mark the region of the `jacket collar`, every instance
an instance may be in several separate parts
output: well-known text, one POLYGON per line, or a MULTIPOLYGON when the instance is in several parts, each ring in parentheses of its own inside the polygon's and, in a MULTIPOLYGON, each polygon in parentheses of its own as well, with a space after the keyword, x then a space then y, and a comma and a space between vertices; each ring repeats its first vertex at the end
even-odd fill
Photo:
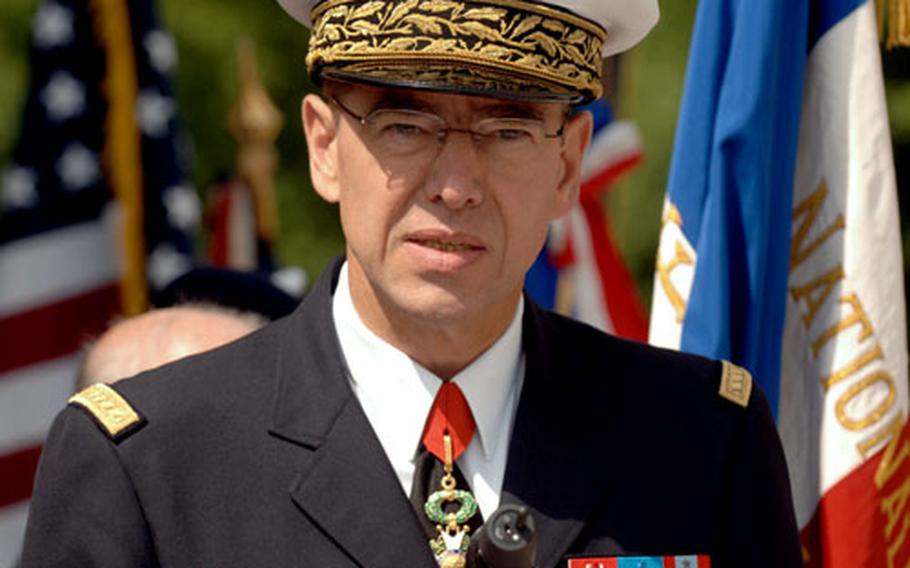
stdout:
POLYGON ((436 568, 435 563, 415 513, 349 385, 331 314, 331 295, 337 281, 340 259, 326 271, 296 311, 287 318, 277 323, 280 346, 277 365, 271 434, 290 443, 304 448, 293 454, 300 464, 299 473, 290 490, 291 498, 304 513, 361 566, 405 566, 417 568, 436 568))
POLYGON ((279 346, 277 363, 275 369, 275 387, 271 433, 287 440, 314 449, 323 443, 337 417, 353 395, 346 378, 347 372, 338 342, 331 313, 331 299, 343 259, 339 258, 325 270, 312 289, 293 313, 276 324, 282 326, 277 331, 279 346))

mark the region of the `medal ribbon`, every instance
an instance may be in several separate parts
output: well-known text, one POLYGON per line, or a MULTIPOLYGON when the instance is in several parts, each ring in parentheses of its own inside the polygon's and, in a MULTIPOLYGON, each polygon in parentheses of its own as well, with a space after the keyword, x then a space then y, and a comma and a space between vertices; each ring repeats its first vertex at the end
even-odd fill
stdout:
POLYGON ((466 449, 476 430, 476 425, 466 398, 457 385, 451 382, 445 382, 438 391, 428 417, 422 437, 422 441, 429 452, 445 464, 446 458, 444 437, 447 433, 451 438, 452 449, 452 461, 456 460, 466 449))
POLYGON ((467 560, 467 553, 470 542, 468 523, 477 511, 477 504, 467 487, 459 490, 454 474, 454 462, 466 449, 476 430, 476 425, 466 399, 457 385, 446 381, 439 389, 429 413, 421 440, 427 451, 443 464, 445 474, 440 483, 440 488, 429 496, 424 506, 424 511, 431 522, 437 525, 438 536, 428 542, 440 568, 464 568, 467 560), (458 504, 458 511, 446 510, 447 505, 458 504))

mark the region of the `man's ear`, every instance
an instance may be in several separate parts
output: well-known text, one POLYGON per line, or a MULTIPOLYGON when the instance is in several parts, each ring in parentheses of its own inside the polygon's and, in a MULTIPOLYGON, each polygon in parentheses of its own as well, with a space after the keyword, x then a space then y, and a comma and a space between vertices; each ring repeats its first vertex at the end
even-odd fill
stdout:
POLYGON ((327 103, 314 93, 303 98, 301 109, 302 122, 308 147, 310 174, 314 189, 326 202, 335 203, 339 201, 339 189, 337 165, 338 161, 336 140, 338 132, 336 118, 332 110, 327 103))
POLYGON ((555 219, 568 213, 577 201, 581 184, 581 170, 582 160, 591 141, 593 126, 593 117, 588 111, 582 111, 569 119, 565 126, 563 146, 561 155, 562 165, 562 174, 557 187, 557 201, 553 218, 555 219))

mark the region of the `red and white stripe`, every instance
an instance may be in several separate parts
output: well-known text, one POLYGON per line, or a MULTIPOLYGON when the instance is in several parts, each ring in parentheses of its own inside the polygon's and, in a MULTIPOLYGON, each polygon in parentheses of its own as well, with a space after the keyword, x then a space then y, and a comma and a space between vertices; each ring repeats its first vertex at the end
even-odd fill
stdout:
POLYGON ((637 166, 642 161, 642 149, 639 131, 632 122, 616 121, 602 128, 594 138, 582 164, 582 186, 579 202, 569 214, 551 224, 551 237, 548 246, 551 258, 560 270, 560 289, 557 300, 557 309, 602 330, 642 341, 646 338, 646 323, 634 283, 620 253, 614 245, 603 209, 603 193, 623 174, 637 166), (571 290, 564 293, 568 281, 571 290))
POLYGON ((240 180, 229 180, 219 185, 214 192, 212 234, 211 238, 210 259, 213 265, 234 268, 238 270, 255 270, 257 266, 257 225, 254 201, 250 189, 240 180))
POLYGON ((92 335, 98 333, 120 309, 118 252, 115 244, 118 216, 112 206, 99 220, 69 226, 10 243, 0 248, 0 358, 0 567, 11 564, 19 547, 41 445, 53 417, 65 404, 73 389, 81 345, 92 335))
POLYGON ((903 276, 895 181, 882 78, 874 6, 870 0, 835 25, 818 41, 808 56, 794 193, 794 209, 788 305, 783 342, 779 426, 788 460, 807 566, 841 568, 907 566, 910 559, 910 441, 905 426, 908 414, 907 357, 903 276))

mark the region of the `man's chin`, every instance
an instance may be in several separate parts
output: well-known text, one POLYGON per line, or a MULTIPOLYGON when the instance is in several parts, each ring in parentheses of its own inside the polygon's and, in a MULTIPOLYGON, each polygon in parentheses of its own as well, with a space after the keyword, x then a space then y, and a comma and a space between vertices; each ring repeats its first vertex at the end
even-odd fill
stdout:
POLYGON ((429 322, 437 322, 441 324, 449 322, 455 323, 459 321, 470 319, 481 310, 472 307, 465 297, 453 291, 435 286, 422 286, 420 290, 406 291, 396 291, 398 296, 396 303, 399 310, 409 317, 429 322))
POLYGON ((418 285, 394 288, 389 298, 396 306, 396 310, 408 320, 414 322, 421 321, 426 324, 442 327, 450 326, 453 328, 467 326, 471 327, 493 322, 502 319, 510 319, 516 304, 508 298, 490 298, 485 293, 485 287, 464 289, 453 286, 442 286, 434 283, 422 282, 418 285))

